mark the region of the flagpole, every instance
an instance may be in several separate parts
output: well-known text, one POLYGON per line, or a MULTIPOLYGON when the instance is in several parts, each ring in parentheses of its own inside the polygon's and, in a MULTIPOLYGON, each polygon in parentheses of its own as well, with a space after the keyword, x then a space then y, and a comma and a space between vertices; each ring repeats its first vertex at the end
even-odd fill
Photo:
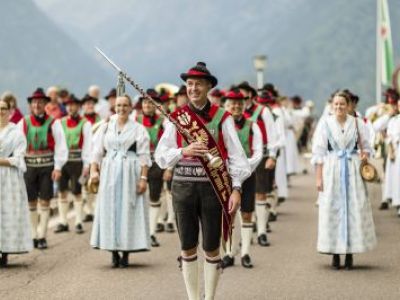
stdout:
POLYGON ((382 55, 381 50, 382 52, 381 29, 381 3, 379 3, 383 0, 377 0, 377 15, 376 36, 376 103, 380 104, 381 100, 382 90, 382 55))

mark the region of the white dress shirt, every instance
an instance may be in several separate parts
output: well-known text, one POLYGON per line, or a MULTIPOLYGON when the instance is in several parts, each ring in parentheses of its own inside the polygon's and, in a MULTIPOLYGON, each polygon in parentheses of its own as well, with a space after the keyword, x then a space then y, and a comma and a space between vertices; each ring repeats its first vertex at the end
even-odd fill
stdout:
MULTIPOLYGON (((230 116, 226 118, 222 124, 222 131, 225 147, 226 147, 228 156, 227 163, 228 170, 232 180, 232 185, 236 187, 240 187, 244 180, 248 178, 251 174, 251 170, 250 165, 237 135, 234 123, 233 118, 230 116)), ((174 167, 183 156, 182 153, 182 148, 178 148, 177 141, 177 134, 175 126, 168 121, 165 126, 165 130, 159 142, 155 152, 155 160, 162 170, 163 169, 174 167)))

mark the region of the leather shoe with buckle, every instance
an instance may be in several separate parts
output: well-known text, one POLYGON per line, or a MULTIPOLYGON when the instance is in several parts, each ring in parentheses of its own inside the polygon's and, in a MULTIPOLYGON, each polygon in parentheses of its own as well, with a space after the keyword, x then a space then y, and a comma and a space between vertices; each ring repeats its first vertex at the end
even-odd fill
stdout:
POLYGON ((164 232, 165 231, 165 227, 164 224, 160 223, 157 223, 156 229, 156 233, 164 232))
POLYGON ((83 224, 77 224, 75 228, 75 232, 78 234, 83 234, 84 232, 82 225, 83 224))
POLYGON ((222 268, 226 268, 234 265, 234 257, 229 257, 231 256, 227 255, 223 257, 222 262, 221 261, 222 268))
POLYGON ((171 233, 175 232, 174 225, 173 223, 167 223, 166 228, 166 230, 165 228, 166 232, 171 233))
POLYGON ((54 229, 54 233, 58 233, 67 232, 69 231, 69 227, 68 224, 60 224, 62 223, 58 224, 55 230, 54 229))
POLYGON ((118 251, 112 251, 112 264, 113 268, 115 268, 119 267, 120 263, 120 259, 121 259, 119 255, 118 251))
POLYGON ((84 223, 89 222, 93 222, 94 218, 95 217, 91 214, 87 214, 83 220, 83 222, 86 222, 84 223))
POLYGON ((129 252, 125 251, 124 250, 121 258, 120 261, 120 267, 123 268, 127 268, 129 265, 129 252))
POLYGON ((338 254, 334 254, 332 258, 332 268, 336 269, 337 270, 341 269, 340 268, 340 256, 338 254))
POLYGON ((160 244, 157 239, 154 235, 151 235, 151 246, 154 247, 159 247, 160 245, 160 244))
POLYGON ((243 267, 248 268, 253 268, 253 264, 252 264, 250 256, 247 254, 245 255, 241 258, 241 263, 243 267))
POLYGON ((2 253, 0 261, 0 267, 4 267, 3 268, 7 267, 8 261, 8 254, 6 253, 2 253))
POLYGON ((346 254, 345 259, 345 268, 348 270, 352 270, 353 268, 353 255, 351 254, 346 254))
POLYGON ((48 248, 47 241, 45 238, 41 238, 43 239, 38 239, 38 244, 37 248, 43 250, 48 248))
POLYGON ((389 207, 388 202, 382 202, 379 208, 381 210, 388 210, 389 207))
POLYGON ((268 220, 268 222, 273 222, 277 221, 277 215, 276 213, 272 213, 272 211, 269 215, 268 220))
POLYGON ((262 235, 258 236, 258 244, 261 246, 265 247, 270 246, 270 244, 267 239, 267 235, 265 234, 260 234, 262 235))

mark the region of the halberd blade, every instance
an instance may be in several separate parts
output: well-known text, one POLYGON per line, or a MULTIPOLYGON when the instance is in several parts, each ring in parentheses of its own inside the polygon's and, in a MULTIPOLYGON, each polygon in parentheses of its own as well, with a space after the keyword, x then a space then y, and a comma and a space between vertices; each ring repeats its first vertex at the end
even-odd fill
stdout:
POLYGON ((97 47, 94 48, 111 64, 118 72, 122 72, 121 68, 120 68, 109 58, 108 57, 104 52, 97 47))

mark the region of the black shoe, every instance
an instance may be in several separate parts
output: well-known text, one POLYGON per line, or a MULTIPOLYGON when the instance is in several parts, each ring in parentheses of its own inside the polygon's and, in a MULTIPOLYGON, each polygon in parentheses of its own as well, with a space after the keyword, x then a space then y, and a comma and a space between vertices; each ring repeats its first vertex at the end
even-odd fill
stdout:
POLYGON ((0 261, 0 267, 7 267, 8 261, 8 254, 6 253, 2 253, 2 255, 0 261))
POLYGON ((243 267, 248 268, 253 268, 253 264, 252 264, 250 256, 247 254, 245 255, 241 258, 241 263, 243 267))
POLYGON ((166 232, 171 233, 175 232, 174 226, 173 223, 167 223, 166 228, 166 232))
POLYGON ((125 251, 123 251, 123 254, 120 260, 119 264, 121 268, 127 268, 129 265, 129 252, 125 251))
POLYGON ((120 257, 118 253, 118 251, 112 251, 112 264, 113 268, 117 268, 119 267, 121 258, 120 257))
POLYGON ((282 203, 285 202, 286 198, 284 197, 278 197, 278 203, 282 203))
POLYGON ((84 232, 83 228, 81 224, 77 224, 75 227, 75 232, 78 234, 83 234, 84 232))
POLYGON ((275 213, 270 213, 268 218, 268 222, 273 222, 277 221, 277 214, 275 213))
POLYGON ((258 236, 258 244, 263 247, 271 246, 270 245, 270 244, 267 239, 267 235, 265 234, 260 234, 262 235, 258 236))
POLYGON ((160 245, 158 241, 157 242, 157 238, 153 235, 151 235, 151 246, 154 247, 159 247, 160 245))
POLYGON ((268 222, 266 226, 266 231, 267 233, 271 233, 272 231, 268 222))
POLYGON ((345 259, 345 267, 348 271, 349 270, 353 269, 353 255, 351 254, 346 254, 345 259))
POLYGON ((69 225, 67 224, 65 225, 60 223, 60 225, 59 223, 54 231, 54 233, 58 233, 67 232, 69 231, 69 225))
POLYGON ((83 220, 83 222, 87 223, 88 222, 93 222, 94 218, 95 217, 91 214, 87 214, 83 220))
POLYGON ((332 268, 336 269, 337 270, 341 269, 340 268, 340 256, 338 254, 334 254, 332 258, 332 268))
POLYGON ((33 239, 33 246, 34 248, 38 248, 38 239, 33 239))
POLYGON ((43 239, 38 239, 38 244, 37 248, 41 250, 46 249, 48 248, 47 241, 45 238, 41 238, 43 239))
POLYGON ((165 228, 164 224, 160 223, 157 223, 156 232, 157 233, 164 232, 165 230, 165 228))
POLYGON ((389 206, 387 202, 382 202, 379 208, 381 210, 388 210, 389 206))
POLYGON ((231 256, 227 255, 223 257, 221 264, 222 268, 226 268, 234 265, 234 257, 229 257, 231 256))

